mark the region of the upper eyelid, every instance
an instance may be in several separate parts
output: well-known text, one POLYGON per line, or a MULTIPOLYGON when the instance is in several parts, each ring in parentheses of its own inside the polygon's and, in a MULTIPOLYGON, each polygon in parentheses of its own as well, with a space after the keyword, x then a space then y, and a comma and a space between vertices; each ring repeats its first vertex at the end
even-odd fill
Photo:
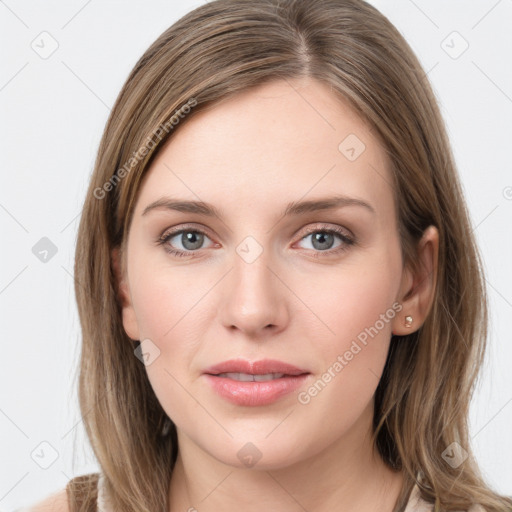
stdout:
POLYGON ((192 224, 184 224, 176 227, 170 228, 166 228, 162 233, 160 238, 164 238, 168 236, 174 236, 183 232, 192 232, 197 231, 207 235, 211 232, 209 229, 203 226, 198 227, 192 224))
POLYGON ((331 225, 328 223, 318 223, 317 225, 311 228, 304 228, 304 232, 302 228, 295 233, 298 233, 303 231, 306 236, 317 231, 329 231, 336 232, 338 235, 337 231, 340 230, 346 231, 349 238, 354 236, 351 231, 347 228, 343 226, 337 225, 331 225))

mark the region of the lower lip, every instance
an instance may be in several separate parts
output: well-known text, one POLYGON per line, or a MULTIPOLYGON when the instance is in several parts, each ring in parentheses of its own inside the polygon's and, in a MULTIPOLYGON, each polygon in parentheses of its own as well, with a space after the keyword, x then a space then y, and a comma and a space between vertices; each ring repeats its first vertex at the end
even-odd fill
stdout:
POLYGON ((252 381, 246 382, 223 377, 219 377, 209 374, 205 374, 205 376, 212 387, 217 393, 229 401, 235 404, 245 406, 258 406, 271 404, 283 396, 292 392, 301 386, 307 378, 309 374, 305 374, 294 376, 288 376, 268 381, 260 382, 252 381))

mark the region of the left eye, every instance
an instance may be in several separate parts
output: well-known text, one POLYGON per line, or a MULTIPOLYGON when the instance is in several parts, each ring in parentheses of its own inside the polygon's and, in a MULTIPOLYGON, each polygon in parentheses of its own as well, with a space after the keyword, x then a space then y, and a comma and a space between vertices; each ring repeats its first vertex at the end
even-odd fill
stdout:
POLYGON ((344 242, 350 246, 351 241, 348 237, 336 231, 332 230, 317 230, 309 233, 300 240, 302 241, 306 240, 311 237, 311 247, 304 247, 308 249, 313 249, 319 251, 325 251, 338 248, 344 242), (336 238, 341 241, 335 247, 336 238))

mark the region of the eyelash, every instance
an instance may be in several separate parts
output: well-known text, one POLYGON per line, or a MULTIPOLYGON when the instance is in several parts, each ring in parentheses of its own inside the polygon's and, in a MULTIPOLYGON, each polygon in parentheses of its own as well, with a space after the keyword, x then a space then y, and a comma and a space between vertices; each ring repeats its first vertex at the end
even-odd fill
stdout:
MULTIPOLYGON (((315 233, 320 233, 337 235, 343 243, 340 247, 324 251, 314 250, 312 256, 316 258, 332 256, 332 255, 339 254, 347 250, 351 246, 356 245, 356 239, 348 236, 340 228, 334 227, 327 227, 321 226, 311 230, 310 230, 301 237, 299 241, 301 241, 308 236, 315 233)), ((161 245, 164 246, 164 250, 172 256, 193 258, 197 257, 197 253, 201 250, 199 249, 192 251, 182 251, 170 247, 167 243, 170 239, 180 234, 189 232, 201 234, 208 237, 208 233, 201 229, 189 227, 182 227, 182 228, 169 232, 164 232, 156 241, 157 245, 161 245)))

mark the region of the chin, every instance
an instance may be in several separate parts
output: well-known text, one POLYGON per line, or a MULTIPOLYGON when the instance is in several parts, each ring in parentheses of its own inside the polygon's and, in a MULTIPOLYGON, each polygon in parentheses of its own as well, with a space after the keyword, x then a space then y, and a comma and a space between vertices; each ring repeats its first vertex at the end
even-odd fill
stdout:
POLYGON ((240 469, 261 470, 273 470, 285 468, 307 457, 303 444, 295 441, 288 436, 281 438, 277 436, 273 439, 262 437, 252 441, 250 436, 242 435, 234 439, 230 439, 220 447, 218 446, 212 447, 208 450, 211 455, 224 464, 240 469), (301 446, 301 450, 297 450, 297 446, 301 446))

